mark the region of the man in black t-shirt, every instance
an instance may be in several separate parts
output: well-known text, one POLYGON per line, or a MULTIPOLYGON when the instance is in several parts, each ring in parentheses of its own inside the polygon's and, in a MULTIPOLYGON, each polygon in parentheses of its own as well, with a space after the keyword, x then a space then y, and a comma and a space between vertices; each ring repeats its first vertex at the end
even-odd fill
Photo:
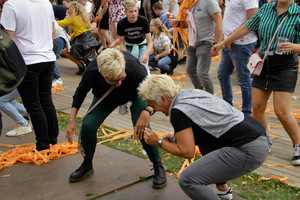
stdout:
MULTIPOLYGON (((114 88, 97 106, 86 114, 83 121, 79 137, 84 153, 84 160, 81 166, 70 175, 69 182, 77 182, 82 180, 93 172, 92 160, 94 156, 97 140, 97 130, 110 113, 114 111, 118 106, 131 101, 133 105, 130 107, 133 126, 135 134, 141 134, 149 124, 149 116, 154 113, 152 107, 148 106, 147 102, 142 100, 137 93, 137 88, 147 75, 146 71, 135 57, 127 52, 121 52, 118 50, 109 48, 101 52, 99 56, 89 64, 83 75, 74 95, 70 117, 67 129, 67 137, 69 142, 73 143, 73 136, 76 132, 76 116, 88 92, 91 90, 94 98, 90 108, 113 86, 114 88)), ((154 170, 153 188, 160 189, 166 185, 166 177, 164 169, 162 165, 158 149, 156 146, 148 145, 144 142, 143 138, 139 138, 150 160, 153 164, 154 170)))
POLYGON ((149 56, 153 46, 151 36, 148 20, 145 17, 137 15, 139 11, 135 0, 126 0, 125 5, 124 3, 125 9, 125 13, 127 16, 119 21, 117 25, 117 33, 119 37, 119 42, 121 50, 130 52, 132 54, 144 65, 149 75, 148 62, 149 56))

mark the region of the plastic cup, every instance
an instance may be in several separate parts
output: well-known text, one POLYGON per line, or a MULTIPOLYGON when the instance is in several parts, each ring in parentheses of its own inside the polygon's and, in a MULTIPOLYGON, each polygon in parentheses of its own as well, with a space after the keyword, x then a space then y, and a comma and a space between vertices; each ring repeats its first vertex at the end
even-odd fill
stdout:
POLYGON ((281 44, 289 41, 288 38, 282 37, 278 37, 277 40, 277 45, 275 53, 281 55, 284 53, 280 50, 281 44))
POLYGON ((169 20, 170 18, 170 13, 168 12, 167 11, 166 15, 169 20))

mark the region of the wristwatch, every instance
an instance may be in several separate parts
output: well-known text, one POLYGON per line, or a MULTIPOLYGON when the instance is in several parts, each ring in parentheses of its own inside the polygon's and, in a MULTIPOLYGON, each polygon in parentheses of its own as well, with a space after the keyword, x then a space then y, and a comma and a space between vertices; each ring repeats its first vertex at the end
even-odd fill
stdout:
POLYGON ((158 147, 162 148, 160 147, 162 147, 163 139, 160 139, 158 142, 158 147))
POLYGON ((145 106, 144 110, 149 112, 150 116, 152 116, 155 112, 153 107, 153 110, 149 109, 151 108, 146 107, 145 106))

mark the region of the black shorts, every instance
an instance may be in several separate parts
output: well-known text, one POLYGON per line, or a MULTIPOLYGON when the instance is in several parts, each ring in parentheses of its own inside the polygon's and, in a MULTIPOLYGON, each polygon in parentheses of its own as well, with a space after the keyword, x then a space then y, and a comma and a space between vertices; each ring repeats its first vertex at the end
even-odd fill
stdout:
POLYGON ((108 10, 107 10, 102 19, 100 23, 100 29, 104 29, 108 30, 109 28, 109 14, 108 10))

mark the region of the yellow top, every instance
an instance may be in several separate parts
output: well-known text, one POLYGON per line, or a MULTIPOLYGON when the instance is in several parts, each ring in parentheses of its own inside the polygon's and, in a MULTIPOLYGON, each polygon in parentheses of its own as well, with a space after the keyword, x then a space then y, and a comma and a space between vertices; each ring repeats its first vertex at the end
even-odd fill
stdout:
POLYGON ((72 30, 72 34, 70 35, 71 39, 72 39, 77 36, 78 36, 87 31, 90 31, 90 28, 86 27, 81 17, 77 15, 74 18, 74 19, 70 17, 64 19, 57 22, 59 26, 63 27, 70 25, 70 27, 72 30))

